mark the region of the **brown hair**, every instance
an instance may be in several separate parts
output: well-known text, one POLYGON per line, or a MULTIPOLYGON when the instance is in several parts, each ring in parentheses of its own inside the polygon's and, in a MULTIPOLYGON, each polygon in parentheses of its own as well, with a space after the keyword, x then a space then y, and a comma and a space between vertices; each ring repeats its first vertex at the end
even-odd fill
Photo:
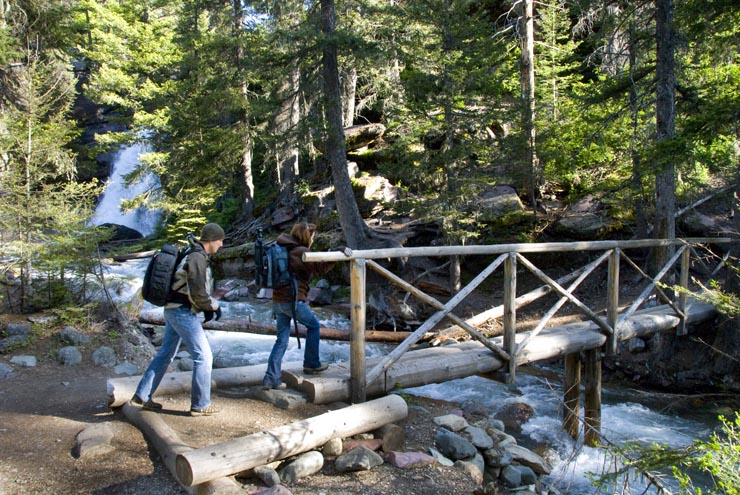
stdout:
POLYGON ((305 222, 301 222, 295 224, 292 229, 290 235, 296 239, 302 245, 310 248, 313 241, 313 235, 316 231, 316 226, 317 225, 305 222))

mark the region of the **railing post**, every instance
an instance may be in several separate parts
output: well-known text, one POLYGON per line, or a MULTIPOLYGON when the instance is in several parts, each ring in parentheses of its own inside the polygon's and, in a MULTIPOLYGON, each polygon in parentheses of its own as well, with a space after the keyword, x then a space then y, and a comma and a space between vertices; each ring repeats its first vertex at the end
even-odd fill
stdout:
POLYGON ((351 295, 350 294, 351 314, 350 355, 350 367, 351 399, 352 403, 361 403, 366 401, 367 385, 366 386, 365 353, 366 300, 366 264, 365 259, 356 259, 351 262, 350 267, 351 295))
POLYGON ((609 354, 616 354, 619 340, 618 327, 619 286, 620 282, 619 278, 620 264, 620 248, 613 249, 608 260, 607 301, 607 323, 613 330, 608 343, 607 347, 609 354))
POLYGON ((679 293, 678 303, 678 307, 682 315, 677 330, 677 335, 680 336, 686 335, 688 332, 686 324, 686 309, 687 295, 685 291, 688 290, 689 273, 690 263, 690 250, 687 246, 682 253, 679 284, 682 289, 679 293))
POLYGON ((517 264, 516 257, 516 253, 512 252, 507 257, 504 263, 504 316, 503 320, 504 330, 504 350, 509 354, 508 373, 506 380, 509 384, 514 382, 516 370, 516 305, 515 301, 516 297, 516 270, 517 264))

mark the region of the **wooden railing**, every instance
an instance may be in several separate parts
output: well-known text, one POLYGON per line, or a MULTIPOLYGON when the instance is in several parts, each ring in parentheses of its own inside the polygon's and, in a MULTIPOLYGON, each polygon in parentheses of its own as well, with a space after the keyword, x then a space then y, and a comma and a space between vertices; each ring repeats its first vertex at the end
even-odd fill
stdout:
POLYGON ((680 290, 677 297, 666 293, 659 285, 680 259, 677 286, 688 288, 692 254, 697 264, 703 262, 696 249, 708 244, 725 244, 737 241, 729 238, 691 238, 687 239, 657 239, 613 241, 572 242, 403 248, 368 250, 355 250, 350 253, 332 252, 309 252, 304 255, 305 262, 332 261, 350 261, 351 295, 351 316, 350 365, 352 402, 365 402, 367 385, 379 379, 402 355, 445 318, 464 330, 507 363, 507 380, 514 381, 517 361, 523 350, 545 327, 555 314, 565 303, 570 302, 607 336, 607 351, 616 353, 620 327, 654 292, 670 307, 681 320, 676 333, 685 335, 686 293, 680 290), (366 271, 369 267, 400 288, 436 309, 435 313, 369 371, 365 370, 366 271), (497 255, 494 260, 463 288, 445 303, 424 292, 374 261, 380 259, 419 257, 486 256, 497 255), (486 312, 489 317, 503 317, 503 346, 498 345, 475 328, 478 319, 465 320, 451 312, 502 265, 503 269, 503 304, 486 312), (524 256, 531 253, 564 253, 577 251, 604 251, 593 262, 555 281, 524 256), (516 344, 516 309, 552 291, 561 296, 524 340, 516 344), (607 279, 606 310, 603 318, 573 294, 577 287, 600 266, 607 262, 607 279), (620 267, 622 260, 648 281, 646 287, 625 311, 619 315, 620 267), (667 248, 673 254, 653 278, 647 274, 624 251, 667 248), (517 265, 522 265, 546 285, 517 298, 517 265))

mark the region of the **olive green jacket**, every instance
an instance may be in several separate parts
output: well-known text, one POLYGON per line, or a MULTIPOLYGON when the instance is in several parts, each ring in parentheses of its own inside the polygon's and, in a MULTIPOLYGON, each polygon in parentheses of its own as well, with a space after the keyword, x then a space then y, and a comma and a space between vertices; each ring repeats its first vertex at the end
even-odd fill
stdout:
MULTIPOLYGON (((202 311, 214 311, 218 309, 218 301, 210 296, 213 291, 214 281, 210 264, 210 256, 201 249, 189 253, 179 265, 175 274, 172 290, 179 295, 186 296, 190 303, 192 312, 196 313, 202 311)), ((170 308, 181 306, 179 302, 168 302, 165 307, 170 308)))

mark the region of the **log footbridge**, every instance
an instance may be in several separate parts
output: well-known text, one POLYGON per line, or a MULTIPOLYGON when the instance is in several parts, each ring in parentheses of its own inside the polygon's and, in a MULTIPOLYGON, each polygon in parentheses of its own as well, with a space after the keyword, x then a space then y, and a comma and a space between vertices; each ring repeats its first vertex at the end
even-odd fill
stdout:
POLYGON ((686 335, 690 324, 707 320, 715 314, 713 306, 688 298, 692 268, 712 277, 723 267, 728 255, 712 270, 704 260, 714 257, 708 246, 735 242, 728 238, 693 238, 607 241, 401 248, 339 252, 305 253, 304 261, 350 261, 351 287, 350 366, 339 365, 323 376, 309 379, 288 373, 290 382, 303 388, 311 400, 321 404, 349 396, 354 403, 361 403, 369 396, 381 395, 399 387, 409 387, 459 378, 473 374, 502 370, 508 382, 514 382, 517 366, 555 358, 565 358, 563 425, 572 436, 578 436, 579 424, 584 424, 585 442, 598 443, 601 420, 601 352, 616 354, 619 342, 673 329, 680 335, 686 335), (430 305, 436 310, 422 325, 385 357, 368 361, 365 356, 366 298, 367 268, 371 269, 405 292, 430 305), (482 271, 445 303, 420 290, 375 261, 415 257, 496 257, 482 271), (466 320, 454 314, 453 310, 499 268, 503 269, 503 303, 476 317, 466 320), (549 276, 528 259, 529 254, 592 252, 593 260, 583 267, 557 279, 549 276), (473 338, 469 342, 407 353, 426 333, 436 328, 445 317, 473 338), (549 293, 561 296, 531 331, 517 333, 516 310, 549 293), (590 276, 606 278, 602 315, 577 298, 577 288, 590 276), (620 274, 632 270, 644 283, 644 288, 625 310, 620 311, 620 274), (561 307, 569 302, 585 317, 584 321, 558 326, 546 326, 561 307), (540 288, 517 297, 517 272, 520 265, 544 283, 540 288), (636 253, 645 260, 652 250, 659 250, 666 262, 650 277, 628 253, 636 253), (491 318, 503 318, 503 336, 487 338, 476 326, 491 318), (584 377, 584 419, 578 419, 582 370, 584 377), (663 303, 644 309, 640 307, 653 300, 663 303))
MULTIPOLYGON (((309 401, 319 404, 350 400, 356 410, 350 415, 319 416, 273 430, 198 449, 189 449, 152 413, 125 405, 124 413, 154 440, 167 465, 183 486, 213 487, 229 475, 315 448, 329 439, 371 430, 406 416, 405 402, 387 392, 501 370, 508 382, 515 382, 517 366, 557 358, 564 358, 563 427, 574 437, 579 436, 581 423, 585 442, 598 444, 601 424, 601 353, 617 353, 619 342, 671 330, 686 336, 690 325, 708 320, 716 314, 712 306, 687 296, 692 269, 713 278, 727 261, 728 254, 713 268, 704 260, 719 259, 708 247, 736 242, 725 238, 699 238, 691 239, 610 241, 429 247, 306 253, 305 262, 342 261, 350 263, 351 297, 350 362, 333 364, 323 375, 304 376, 299 363, 284 363, 283 378, 289 387, 303 391, 309 401), (436 312, 385 356, 365 359, 367 267, 407 293, 432 306, 436 312), (493 261, 446 302, 440 301, 383 267, 377 260, 416 257, 494 257, 493 261), (454 314, 453 310, 499 268, 503 270, 503 302, 468 320, 454 314), (527 255, 572 252, 591 255, 589 264, 555 280, 537 267, 527 255), (531 331, 517 332, 517 310, 548 294, 560 296, 531 331), (430 331, 442 336, 462 330, 470 334, 472 340, 407 352, 430 331), (603 303, 592 309, 578 298, 578 287, 590 276, 605 286, 603 303), (632 270, 645 284, 636 299, 620 307, 620 275, 632 270), (650 277, 628 253, 644 258, 652 249, 662 249, 667 262, 650 277), (586 317, 583 321, 547 327, 555 314, 568 302, 586 317), (517 296, 517 273, 522 266, 543 282, 542 286, 525 294, 517 296), (489 339, 478 329, 482 323, 495 318, 503 319, 503 335, 489 339), (583 418, 578 418, 582 385, 584 390, 583 418), (438 330, 444 318, 450 320, 453 326, 438 330), (385 396, 368 402, 368 397, 385 396)), ((266 365, 213 370, 213 388, 260 385, 266 365)), ((140 377, 109 379, 108 388, 111 407, 123 406, 132 395, 140 377)), ((190 372, 167 374, 156 395, 190 391, 190 372)))

